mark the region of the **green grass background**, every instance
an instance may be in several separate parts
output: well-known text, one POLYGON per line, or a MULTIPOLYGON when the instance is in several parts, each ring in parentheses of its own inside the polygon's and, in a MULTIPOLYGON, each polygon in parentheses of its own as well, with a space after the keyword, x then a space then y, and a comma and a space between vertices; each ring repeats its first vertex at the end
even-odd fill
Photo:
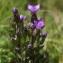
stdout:
POLYGON ((12 13, 12 9, 13 7, 17 7, 19 9, 19 13, 27 16, 26 21, 28 21, 30 16, 30 13, 27 9, 27 4, 29 3, 35 5, 36 4, 40 4, 41 8, 40 11, 37 12, 38 17, 40 17, 44 19, 45 21, 45 28, 42 30, 47 31, 48 35, 45 41, 44 46, 45 44, 44 50, 47 50, 49 52, 50 62, 48 63, 63 63, 63 0, 0 0, 0 63, 9 63, 13 55, 11 51, 8 49, 11 48, 11 43, 6 36, 8 33, 7 29, 9 29, 9 24, 10 26, 9 21, 13 14, 12 13))

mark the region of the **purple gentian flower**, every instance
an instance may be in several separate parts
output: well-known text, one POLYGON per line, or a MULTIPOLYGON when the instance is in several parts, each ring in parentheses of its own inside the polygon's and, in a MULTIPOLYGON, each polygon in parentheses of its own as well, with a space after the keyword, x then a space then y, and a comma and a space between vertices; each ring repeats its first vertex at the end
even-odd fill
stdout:
POLYGON ((16 34, 20 34, 20 31, 18 30, 17 29, 16 34))
POLYGON ((20 20, 23 21, 26 17, 27 16, 21 15, 20 16, 20 20))
POLYGON ((29 4, 28 5, 28 10, 32 12, 33 13, 38 12, 36 11, 40 10, 40 5, 39 4, 34 6, 33 6, 29 4))
POLYGON ((45 32, 41 35, 44 37, 48 36, 47 35, 47 32, 45 32))
POLYGON ((14 12, 12 13, 18 13, 18 10, 15 6, 12 11, 14 12))
POLYGON ((41 19, 37 20, 39 21, 34 20, 34 24, 36 28, 41 29, 44 27, 44 21, 41 19))

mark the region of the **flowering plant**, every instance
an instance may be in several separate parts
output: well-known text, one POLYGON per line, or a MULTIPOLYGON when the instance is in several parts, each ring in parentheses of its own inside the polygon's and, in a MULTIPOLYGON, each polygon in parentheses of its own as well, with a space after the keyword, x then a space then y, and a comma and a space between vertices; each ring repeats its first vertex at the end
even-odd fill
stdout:
POLYGON ((35 6, 33 6, 29 4, 28 3, 28 7, 27 5, 29 12, 30 10, 31 14, 30 25, 29 23, 25 24, 24 25, 24 21, 26 18, 27 17, 21 14, 20 16, 18 10, 15 6, 12 11, 13 11, 13 20, 10 24, 12 28, 9 33, 9 35, 11 38, 12 43, 13 47, 12 53, 13 51, 14 54, 14 58, 10 60, 12 61, 9 63, 30 63, 28 62, 33 63, 42 63, 43 61, 43 63, 47 60, 48 56, 48 54, 45 50, 45 52, 40 52, 42 49, 44 45, 43 44, 47 35, 47 33, 46 32, 42 33, 41 32, 42 28, 44 28, 45 24, 44 25, 44 20, 41 18, 37 18, 36 12, 39 10, 40 10, 40 5, 39 4, 35 6))

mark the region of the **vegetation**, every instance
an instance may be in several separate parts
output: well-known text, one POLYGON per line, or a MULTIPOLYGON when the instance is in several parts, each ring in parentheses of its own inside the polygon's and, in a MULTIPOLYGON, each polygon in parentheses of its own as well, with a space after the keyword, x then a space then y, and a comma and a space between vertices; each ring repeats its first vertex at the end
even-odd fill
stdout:
POLYGON ((9 39, 8 34, 9 32, 8 31, 10 26, 9 22, 11 18, 12 20, 13 15, 12 14, 12 9, 13 7, 17 7, 19 9, 19 13, 27 16, 29 18, 26 18, 25 22, 28 21, 29 21, 30 14, 27 9, 27 5, 28 3, 36 5, 34 4, 40 4, 41 6, 41 8, 39 12, 37 13, 38 17, 42 17, 44 19, 45 23, 45 28, 42 30, 47 31, 47 35, 48 34, 45 41, 44 46, 44 50, 47 50, 49 54, 49 63, 63 63, 63 40, 62 42, 63 36, 63 23, 62 25, 63 21, 63 11, 62 13, 63 9, 63 0, 58 1, 60 0, 30 0, 32 1, 28 0, 0 0, 0 63, 9 63, 11 59, 12 57, 13 59, 13 54, 10 50, 12 46, 12 45, 9 39))

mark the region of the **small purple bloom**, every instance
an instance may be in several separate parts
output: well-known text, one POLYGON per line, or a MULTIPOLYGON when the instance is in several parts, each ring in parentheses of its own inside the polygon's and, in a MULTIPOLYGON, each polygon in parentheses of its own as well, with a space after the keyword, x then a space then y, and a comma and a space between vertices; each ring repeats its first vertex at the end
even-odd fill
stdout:
POLYGON ((18 10, 15 6, 12 11, 14 12, 12 13, 18 13, 18 10))
POLYGON ((29 26, 33 29, 35 27, 33 23, 29 26))
POLYGON ((21 15, 20 16, 20 20, 23 21, 26 17, 27 16, 21 15))
POLYGON ((45 32, 41 35, 44 37, 48 36, 47 35, 47 32, 45 32))
POLYGON ((28 49, 31 49, 32 48, 32 44, 29 44, 28 47, 28 49))
POLYGON ((20 34, 20 31, 18 30, 17 29, 16 34, 20 34))
POLYGON ((34 20, 34 23, 31 24, 30 27, 33 28, 35 27, 40 30, 41 29, 44 27, 44 22, 41 18, 39 19, 37 20, 39 21, 34 20))
POLYGON ((34 25, 37 27, 35 28, 42 29, 44 26, 44 21, 41 19, 39 19, 38 22, 35 20, 34 21, 34 25))
POLYGON ((40 5, 39 4, 34 6, 29 4, 28 5, 28 10, 34 13, 38 11, 39 9, 40 11, 40 5))
POLYGON ((36 28, 40 29, 44 27, 44 22, 43 21, 39 21, 36 27, 36 28))

